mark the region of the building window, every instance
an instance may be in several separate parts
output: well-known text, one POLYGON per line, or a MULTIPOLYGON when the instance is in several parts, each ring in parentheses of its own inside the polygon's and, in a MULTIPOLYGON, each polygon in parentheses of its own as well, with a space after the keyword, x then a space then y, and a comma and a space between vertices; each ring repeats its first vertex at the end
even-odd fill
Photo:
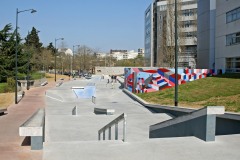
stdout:
POLYGON ((240 42, 240 32, 237 32, 237 33, 226 35, 226 44, 227 46, 232 45, 239 44, 240 42))
POLYGON ((182 24, 182 28, 187 28, 191 27, 195 25, 195 21, 189 20, 191 21, 184 21, 180 22, 182 23, 181 26, 182 24))
POLYGON ((185 10, 180 11, 182 12, 182 16, 192 16, 196 14, 197 12, 197 10, 195 9, 189 9, 185 10))
POLYGON ((229 23, 233 21, 235 21, 239 19, 240 19, 240 7, 238 8, 237 8, 233 10, 226 13, 226 22, 229 23))
POLYGON ((226 58, 226 71, 229 72, 240 72, 240 57, 236 57, 232 58, 226 58))
POLYGON ((197 33, 195 32, 184 32, 183 35, 183 37, 188 38, 197 37, 197 33))

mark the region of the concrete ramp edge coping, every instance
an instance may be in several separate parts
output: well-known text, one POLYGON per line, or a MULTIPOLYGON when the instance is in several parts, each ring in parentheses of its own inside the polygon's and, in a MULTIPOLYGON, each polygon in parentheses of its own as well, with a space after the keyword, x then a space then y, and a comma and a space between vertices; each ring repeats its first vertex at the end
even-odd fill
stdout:
POLYGON ((131 92, 124 88, 123 91, 124 92, 132 98, 141 104, 145 106, 145 105, 149 104, 149 103, 145 101, 131 92))

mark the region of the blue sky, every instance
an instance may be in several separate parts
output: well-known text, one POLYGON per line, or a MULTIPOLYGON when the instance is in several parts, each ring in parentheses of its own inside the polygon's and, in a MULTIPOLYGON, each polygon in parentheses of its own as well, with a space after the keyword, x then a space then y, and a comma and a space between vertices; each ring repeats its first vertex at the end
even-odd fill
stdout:
POLYGON ((15 29, 16 7, 20 10, 30 9, 32 8, 37 10, 37 13, 31 14, 28 12, 19 13, 19 25, 20 29, 19 31, 22 37, 26 37, 27 33, 33 26, 40 31, 39 36, 45 47, 56 38, 64 37, 64 42, 70 49, 74 45, 80 44, 81 45, 86 45, 104 52, 109 52, 110 49, 125 49, 129 50, 133 49, 136 50, 144 47, 144 11, 153 0, 1 0, 0 11, 0 29, 2 29, 6 24, 11 23, 15 29))

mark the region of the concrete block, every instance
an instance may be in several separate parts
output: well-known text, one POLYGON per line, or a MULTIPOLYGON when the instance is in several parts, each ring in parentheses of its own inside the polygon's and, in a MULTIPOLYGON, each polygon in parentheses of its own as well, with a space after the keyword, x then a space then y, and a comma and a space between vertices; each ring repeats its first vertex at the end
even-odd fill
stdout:
POLYGON ((100 114, 113 115, 115 111, 114 109, 110 109, 100 108, 96 108, 95 106, 94 111, 95 114, 100 114))
POLYGON ((215 140, 216 120, 216 115, 219 115, 224 114, 224 107, 222 106, 209 106, 207 107, 194 111, 193 112, 167 121, 150 126, 149 137, 152 138, 174 137, 196 136, 197 137, 205 141, 213 141, 215 140))
POLYGON ((77 106, 75 106, 72 110, 72 115, 78 115, 77 108, 77 106))

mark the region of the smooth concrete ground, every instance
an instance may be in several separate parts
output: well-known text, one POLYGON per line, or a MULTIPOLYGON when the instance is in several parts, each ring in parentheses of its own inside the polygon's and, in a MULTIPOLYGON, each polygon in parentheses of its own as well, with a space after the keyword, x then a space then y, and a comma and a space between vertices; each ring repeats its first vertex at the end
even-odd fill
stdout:
POLYGON ((194 137, 169 138, 157 139, 148 139, 148 126, 165 120, 172 117, 164 114, 153 114, 131 99, 120 90, 117 84, 113 90, 110 84, 106 87, 106 79, 99 82, 97 78, 93 81, 97 82, 97 103, 93 104, 90 99, 77 99, 71 90, 71 86, 84 86, 92 80, 70 81, 57 88, 54 87, 54 83, 43 87, 33 88, 26 92, 25 97, 16 105, 14 104, 9 107, 6 115, 0 116, 0 160, 19 160, 32 159, 36 160, 40 159, 53 160, 70 159, 74 160, 81 159, 137 159, 141 160, 150 159, 195 159, 199 160, 206 159, 218 159, 223 160, 227 159, 236 160, 240 158, 240 135, 235 135, 217 136, 215 142, 205 142, 194 137), (39 108, 46 106, 47 114, 46 119, 47 123, 46 130, 46 140, 43 151, 34 151, 30 150, 29 142, 24 141, 25 137, 20 137, 18 131, 20 125, 26 120, 39 108), (100 127, 122 113, 123 112, 127 113, 127 142, 117 141, 97 141, 97 133, 95 133, 100 127), (94 115, 93 110, 94 106, 112 108, 116 110, 116 114, 112 116, 98 115, 94 115), (78 106, 79 116, 72 116, 71 111, 74 106, 78 106), (52 95, 48 97, 44 95, 46 90, 52 95), (58 98, 62 99, 59 102, 58 98))
MULTIPOLYGON (((65 83, 62 86, 46 91, 46 140, 44 144, 43 155, 43 160, 72 160, 89 159, 93 160, 97 159, 110 160, 121 159, 130 160, 134 159, 143 160, 149 159, 153 160, 166 159, 178 159, 183 160, 190 159, 203 160, 201 159, 212 160, 226 160, 224 159, 238 160, 240 157, 239 148, 240 150, 240 135, 235 135, 217 136, 215 142, 206 142, 194 137, 163 138, 161 139, 149 139, 149 126, 172 118, 166 114, 154 114, 127 96, 121 89, 119 83, 115 84, 113 90, 111 84, 106 85, 107 79, 101 80, 95 75, 92 80, 77 80, 65 83), (122 113, 127 113, 127 142, 123 142, 120 133, 120 140, 102 141, 97 140, 97 133, 100 128, 121 114, 122 113), (92 104, 91 99, 78 99, 71 89, 74 86, 84 86, 92 82, 96 83, 97 88, 96 97, 96 104, 92 104), (93 113, 94 107, 103 108, 110 108, 115 110, 115 114, 111 116, 109 115, 96 115, 93 113), (72 110, 76 105, 78 109, 78 116, 72 115, 72 110)), ((120 122, 120 131, 122 131, 122 126, 120 122)))
MULTIPOLYGON (((76 141, 97 141, 98 135, 98 130, 121 114, 123 113, 127 114, 127 141, 135 141, 139 140, 148 139, 148 134, 149 126, 156 123, 170 119, 171 117, 165 114, 158 114, 154 115, 149 111, 123 93, 120 87, 120 83, 115 83, 113 89, 111 84, 106 85, 107 79, 100 80, 98 76, 94 76, 92 80, 78 80, 64 83, 61 87, 46 91, 46 95, 52 95, 46 98, 47 102, 46 113, 46 142, 76 141), (92 103, 92 99, 78 99, 74 93, 71 89, 72 86, 83 86, 87 84, 94 82, 96 85, 96 104, 92 103), (114 115, 98 115, 94 114, 94 107, 101 108, 107 108, 114 109, 115 111, 114 115), (72 116, 72 109, 77 105, 78 116, 72 116), (62 99, 60 101, 56 99, 62 99)), ((122 131, 122 124, 120 121, 119 128, 122 131)), ((122 134, 118 135, 121 139, 122 134)))

